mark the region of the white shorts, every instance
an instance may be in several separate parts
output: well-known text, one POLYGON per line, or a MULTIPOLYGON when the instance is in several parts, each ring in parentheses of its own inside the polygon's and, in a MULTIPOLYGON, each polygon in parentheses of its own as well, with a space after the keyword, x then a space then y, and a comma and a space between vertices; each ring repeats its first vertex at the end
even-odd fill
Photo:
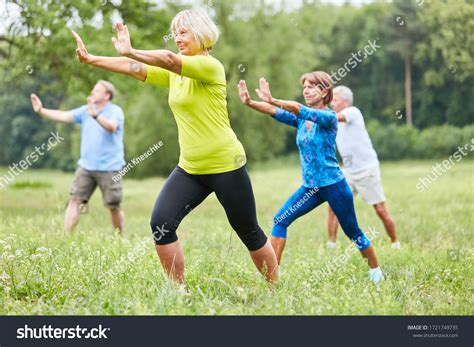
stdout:
POLYGON ((343 173, 350 188, 354 194, 359 193, 364 201, 370 205, 374 205, 385 201, 386 200, 381 182, 381 177, 380 168, 381 167, 377 166, 360 172, 354 173, 350 173, 347 169, 343 169, 343 173))

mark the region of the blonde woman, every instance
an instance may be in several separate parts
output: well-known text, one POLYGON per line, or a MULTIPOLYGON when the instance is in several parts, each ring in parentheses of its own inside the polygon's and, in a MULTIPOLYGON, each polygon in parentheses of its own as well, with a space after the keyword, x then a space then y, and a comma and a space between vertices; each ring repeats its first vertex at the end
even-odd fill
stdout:
POLYGON ((276 282, 278 264, 272 247, 257 221, 255 203, 251 183, 245 166, 246 162, 244 149, 231 128, 226 105, 226 84, 224 66, 209 53, 218 40, 219 34, 218 28, 205 12, 198 10, 187 10, 177 13, 171 24, 171 29, 179 54, 166 50, 143 51, 132 48, 128 28, 120 22, 116 24, 117 37, 111 38, 120 57, 102 57, 90 55, 79 36, 73 32, 77 45, 76 53, 81 62, 115 72, 126 74, 146 83, 161 87, 169 88, 169 104, 178 126, 180 153, 179 163, 170 175, 159 194, 154 206, 151 218, 151 226, 158 256, 165 271, 170 278, 179 283, 184 283, 184 257, 176 232, 181 220, 209 195, 214 192, 225 210, 229 222, 249 251, 254 264, 269 282, 276 282))

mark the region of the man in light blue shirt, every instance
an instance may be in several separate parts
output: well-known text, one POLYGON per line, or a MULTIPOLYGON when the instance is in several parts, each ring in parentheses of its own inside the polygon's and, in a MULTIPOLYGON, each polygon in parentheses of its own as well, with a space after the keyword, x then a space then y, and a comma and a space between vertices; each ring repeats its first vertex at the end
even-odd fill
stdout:
POLYGON ((68 111, 55 110, 43 108, 41 101, 35 94, 30 95, 34 110, 41 116, 55 122, 81 124, 81 153, 74 179, 70 191, 70 198, 66 209, 64 224, 66 231, 72 231, 79 221, 80 214, 87 211, 87 203, 98 185, 101 189, 105 207, 110 209, 114 228, 123 231, 124 215, 120 206, 122 195, 121 180, 118 172, 125 165, 123 140, 124 124, 124 114, 120 107, 111 102, 115 94, 115 87, 109 82, 101 80, 96 83, 87 100, 87 105, 68 111))

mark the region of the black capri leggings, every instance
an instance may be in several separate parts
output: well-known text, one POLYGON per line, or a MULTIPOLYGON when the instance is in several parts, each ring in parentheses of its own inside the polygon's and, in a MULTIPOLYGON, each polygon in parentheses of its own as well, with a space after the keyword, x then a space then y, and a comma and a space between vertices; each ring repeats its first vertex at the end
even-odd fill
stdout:
POLYGON ((257 220, 255 202, 251 182, 245 166, 233 171, 218 174, 198 175, 193 175, 186 172, 181 168, 177 166, 170 175, 158 196, 153 209, 150 223, 155 243, 159 245, 166 245, 178 240, 176 231, 181 221, 191 210, 197 206, 210 194, 214 192, 225 211, 229 222, 249 251, 257 250, 264 246, 268 239, 258 224, 257 220))

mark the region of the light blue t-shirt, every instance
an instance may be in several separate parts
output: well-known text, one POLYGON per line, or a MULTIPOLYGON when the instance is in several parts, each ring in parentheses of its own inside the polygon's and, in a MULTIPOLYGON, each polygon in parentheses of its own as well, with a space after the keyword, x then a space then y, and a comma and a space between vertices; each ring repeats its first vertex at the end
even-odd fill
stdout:
POLYGON ((99 112, 99 116, 109 120, 114 118, 117 122, 118 126, 115 132, 111 133, 105 129, 93 118, 87 112, 87 105, 82 106, 71 111, 74 118, 74 123, 81 124, 81 156, 78 165, 87 170, 92 171, 118 171, 122 169, 125 164, 124 155, 123 135, 124 131, 124 115, 122 109, 118 106, 110 102, 99 112))
POLYGON ((297 128, 297 136, 296 141, 299 151, 302 170, 303 185, 307 188, 317 188, 331 185, 340 181, 344 178, 342 171, 340 170, 336 156, 336 138, 338 122, 335 112, 329 109, 314 109, 301 105, 299 115, 297 116, 278 107, 274 119, 280 122, 297 128), (309 121, 310 129, 307 128, 307 121, 309 121))

